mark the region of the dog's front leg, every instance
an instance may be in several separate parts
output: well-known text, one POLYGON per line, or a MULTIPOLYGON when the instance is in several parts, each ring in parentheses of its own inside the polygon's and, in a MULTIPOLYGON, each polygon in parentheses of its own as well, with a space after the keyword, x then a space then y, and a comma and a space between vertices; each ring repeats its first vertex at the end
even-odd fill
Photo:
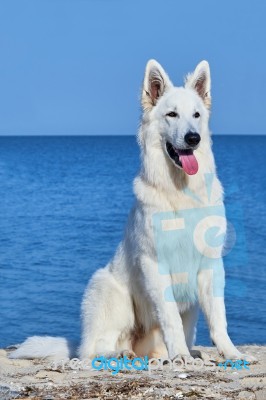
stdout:
POLYGON ((224 270, 221 264, 218 266, 219 270, 219 283, 218 293, 215 293, 214 285, 217 284, 217 279, 215 284, 214 271, 211 269, 201 270, 198 275, 198 289, 199 301, 207 320, 209 326, 211 338, 217 348, 219 353, 223 355, 227 359, 245 359, 248 361, 255 361, 254 357, 246 355, 240 353, 231 341, 227 332, 227 325, 225 307, 223 294, 224 284, 224 270))
MULTIPOLYGON (((149 298, 155 311, 155 314, 161 328, 163 336, 168 352, 168 356, 172 359, 178 355, 190 355, 186 342, 182 321, 176 302, 167 300, 165 296, 165 290, 168 289, 168 294, 172 287, 171 275, 159 275, 157 263, 149 259, 145 261, 145 269, 143 267, 145 291, 149 298)), ((172 297, 174 300, 174 296, 172 292, 172 297)))

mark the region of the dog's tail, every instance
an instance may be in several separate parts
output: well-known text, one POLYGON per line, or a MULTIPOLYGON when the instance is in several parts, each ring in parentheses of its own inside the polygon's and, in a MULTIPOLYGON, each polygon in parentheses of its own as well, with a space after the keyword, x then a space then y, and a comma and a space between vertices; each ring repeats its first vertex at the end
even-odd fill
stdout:
POLYGON ((47 358, 53 359, 55 360, 70 359, 75 356, 76 348, 75 344, 62 337, 57 337, 43 336, 45 337, 38 336, 30 337, 25 341, 14 351, 9 354, 9 358, 14 359, 24 359, 47 358))

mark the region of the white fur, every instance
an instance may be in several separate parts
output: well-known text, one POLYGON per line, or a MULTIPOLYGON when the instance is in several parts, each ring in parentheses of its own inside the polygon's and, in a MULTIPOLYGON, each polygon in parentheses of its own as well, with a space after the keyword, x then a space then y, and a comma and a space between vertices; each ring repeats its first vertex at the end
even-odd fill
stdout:
MULTIPOLYGON (((109 264, 95 273, 89 283, 84 295, 82 306, 82 335, 79 355, 82 359, 100 355, 133 350, 139 355, 147 355, 151 357, 168 356, 172 358, 179 354, 187 356, 195 340, 198 309, 198 302, 206 315, 211 337, 219 352, 227 358, 239 358, 243 357, 232 343, 227 333, 227 327, 223 297, 214 297, 212 293, 212 275, 210 270, 200 270, 196 262, 193 270, 197 277, 199 300, 195 299, 192 288, 185 293, 187 302, 169 302, 164 299, 164 288, 171 286, 177 278, 172 271, 164 275, 159 275, 156 248, 152 226, 152 218, 155 213, 192 209, 199 206, 196 200, 186 194, 186 189, 195 194, 202 200, 201 207, 222 203, 223 191, 216 174, 208 124, 211 101, 210 89, 211 85, 209 65, 206 61, 201 62, 193 73, 187 76, 185 87, 174 87, 164 70, 156 61, 152 60, 147 63, 142 92, 143 118, 138 137, 141 150, 141 167, 139 175, 134 179, 134 188, 136 203, 130 214, 124 238, 109 264), (198 132, 202 138, 199 145, 194 151, 200 168, 196 175, 188 175, 171 160, 165 149, 166 140, 181 149, 186 147, 184 136, 189 131, 198 132), (204 177, 206 173, 214 173, 214 179, 210 201, 206 192, 204 177), (175 119, 166 115, 173 110, 180 116, 175 119), (196 111, 200 113, 200 118, 193 117, 196 111)), ((61 341, 57 343, 36 337, 26 341, 11 357, 41 357, 55 354, 56 345, 62 357, 69 357, 68 345, 61 341)), ((179 244, 179 251, 176 255, 177 261, 185 263, 191 246, 184 237, 179 244)))
POLYGON ((53 359, 57 359, 59 360, 67 358, 71 358, 74 354, 74 346, 68 342, 65 338, 59 337, 52 337, 46 336, 42 337, 34 336, 27 339, 18 349, 14 351, 10 354, 9 358, 19 358, 23 359, 42 358, 50 357, 53 359))

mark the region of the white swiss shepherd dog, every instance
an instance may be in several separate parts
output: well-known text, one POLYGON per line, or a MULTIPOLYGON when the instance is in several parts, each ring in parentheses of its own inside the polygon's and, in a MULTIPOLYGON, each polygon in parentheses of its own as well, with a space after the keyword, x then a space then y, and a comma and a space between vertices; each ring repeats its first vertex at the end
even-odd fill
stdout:
MULTIPOLYGON (((87 286, 82 303, 82 334, 81 343, 76 353, 71 352, 71 347, 66 339, 49 337, 30 337, 11 354, 10 358, 38 358, 42 357, 69 358, 75 354, 81 359, 91 359, 96 356, 112 357, 129 353, 154 358, 188 356, 195 341, 199 306, 201 306, 207 320, 212 341, 217 346, 218 352, 227 359, 245 359, 253 361, 254 357, 241 354, 233 344, 228 335, 222 284, 222 295, 216 297, 213 292, 213 270, 201 268, 200 258, 195 257, 193 268, 197 290, 187 285, 183 301, 179 301, 179 295, 176 291, 177 284, 184 281, 186 274, 179 274, 169 268, 168 273, 159 273, 157 248, 154 236, 153 215, 165 212, 174 212, 177 216, 179 210, 193 210, 199 207, 199 203, 187 192, 194 193, 201 201, 202 210, 219 203, 223 210, 223 189, 217 177, 208 124, 211 102, 211 82, 208 62, 204 61, 200 62, 193 73, 187 76, 183 87, 174 87, 166 73, 159 63, 151 59, 146 67, 142 91, 142 101, 143 113, 138 139, 141 150, 141 166, 139 175, 134 180, 135 205, 130 214, 124 237, 113 258, 106 267, 96 271, 87 286), (213 174, 212 193, 210 200, 206 194, 205 174, 213 174), (166 288, 173 288, 172 296, 177 301, 167 301, 165 294, 166 288)), ((185 267, 193 251, 193 245, 184 233, 184 237, 170 249, 178 264, 185 267)), ((223 279, 224 272, 223 264, 220 271, 223 279)), ((226 223, 220 228, 225 231, 226 223)), ((203 231, 210 226, 202 226, 203 231)))

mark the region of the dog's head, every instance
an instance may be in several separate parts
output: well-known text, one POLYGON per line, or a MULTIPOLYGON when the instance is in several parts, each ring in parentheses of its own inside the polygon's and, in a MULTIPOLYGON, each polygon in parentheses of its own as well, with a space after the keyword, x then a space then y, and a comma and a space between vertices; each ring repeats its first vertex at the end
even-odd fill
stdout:
POLYGON ((154 60, 150 60, 147 65, 144 80, 142 94, 142 104, 144 111, 144 125, 147 121, 150 127, 148 135, 153 137, 149 137, 150 141, 156 146, 162 146, 166 158, 172 162, 176 168, 182 169, 189 175, 193 175, 197 173, 198 169, 198 164, 195 150, 197 150, 204 139, 204 135, 208 135, 208 125, 209 111, 211 104, 210 85, 211 87, 210 72, 208 61, 203 61, 199 63, 194 72, 187 76, 184 87, 174 87, 166 73, 159 63, 154 60))

